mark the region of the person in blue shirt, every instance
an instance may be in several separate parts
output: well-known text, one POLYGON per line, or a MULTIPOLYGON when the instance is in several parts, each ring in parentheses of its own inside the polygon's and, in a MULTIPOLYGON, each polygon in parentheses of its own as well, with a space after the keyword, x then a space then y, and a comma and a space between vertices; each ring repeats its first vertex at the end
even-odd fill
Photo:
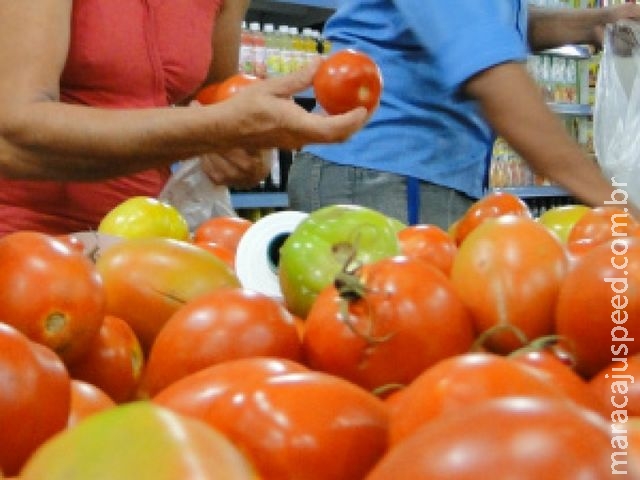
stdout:
POLYGON ((311 145, 296 153, 288 177, 290 208, 309 212, 329 204, 350 203, 371 207, 409 223, 431 223, 447 229, 472 203, 486 192, 489 162, 496 134, 502 136, 539 174, 560 184, 585 204, 598 205, 611 198, 612 184, 568 133, 558 117, 545 103, 540 88, 527 70, 526 59, 534 51, 569 44, 600 45, 605 25, 623 18, 640 19, 640 5, 630 4, 591 9, 545 8, 528 5, 525 0, 344 0, 326 24, 324 33, 333 45, 332 51, 352 47, 369 55, 379 64, 385 85, 380 103, 365 127, 346 142, 333 145, 311 145))

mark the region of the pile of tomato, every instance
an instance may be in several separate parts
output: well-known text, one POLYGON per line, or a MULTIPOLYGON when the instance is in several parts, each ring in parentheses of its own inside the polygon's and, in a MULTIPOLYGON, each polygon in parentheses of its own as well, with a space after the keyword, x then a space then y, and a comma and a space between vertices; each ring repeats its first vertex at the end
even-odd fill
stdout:
POLYGON ((281 299, 243 288, 233 270, 234 249, 253 222, 239 217, 217 217, 204 222, 186 240, 153 235, 149 238, 127 238, 92 248, 77 237, 19 232, 0 238, 0 471, 8 478, 26 480, 121 479, 148 478, 173 480, 190 478, 347 480, 520 478, 527 479, 611 478, 613 468, 640 479, 640 388, 634 380, 640 369, 640 283, 640 226, 619 207, 564 206, 535 219, 523 201, 504 192, 480 199, 448 232, 432 225, 405 226, 375 211, 356 206, 334 205, 311 213, 280 247, 281 299))

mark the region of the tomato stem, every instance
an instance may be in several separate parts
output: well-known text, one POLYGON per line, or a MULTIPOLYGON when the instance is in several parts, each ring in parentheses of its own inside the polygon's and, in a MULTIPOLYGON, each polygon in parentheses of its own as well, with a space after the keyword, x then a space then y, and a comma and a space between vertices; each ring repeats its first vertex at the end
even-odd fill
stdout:
POLYGON ((474 352, 483 350, 483 348, 488 340, 493 336, 505 332, 509 332, 513 333, 523 347, 529 344, 529 340, 522 330, 511 324, 499 324, 485 330, 479 335, 471 346, 470 351, 474 352))

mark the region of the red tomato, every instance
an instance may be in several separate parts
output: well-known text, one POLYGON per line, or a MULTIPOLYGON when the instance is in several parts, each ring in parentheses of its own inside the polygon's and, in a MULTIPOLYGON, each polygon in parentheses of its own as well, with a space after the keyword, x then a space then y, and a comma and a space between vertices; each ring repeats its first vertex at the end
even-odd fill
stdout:
POLYGON ((186 302, 192 298, 215 290, 222 287, 239 286, 240 283, 235 274, 223 261, 191 243, 164 238, 151 238, 147 239, 128 239, 115 244, 103 251, 96 262, 96 267, 103 280, 107 299, 107 313, 121 318, 131 325, 145 353, 149 350, 154 339, 160 329, 173 313, 186 302))
POLYGON ((640 236, 640 224, 627 213, 624 208, 611 206, 598 206, 590 209, 578 219, 568 234, 567 245, 570 252, 575 251, 580 254, 586 249, 621 236, 640 236))
POLYGON ((179 413, 201 419, 221 432, 247 454, 257 468, 260 478, 267 480, 291 480, 295 479, 318 480, 350 480, 362 478, 381 457, 387 446, 388 420, 386 407, 383 402, 368 392, 343 379, 319 372, 307 371, 263 376, 249 372, 244 376, 223 374, 223 388, 218 385, 214 371, 224 372, 230 361, 211 368, 207 379, 202 370, 194 374, 201 381, 195 382, 189 377, 179 380, 158 395, 153 401, 179 413))
POLYGON ((460 245, 469 233, 488 218, 494 218, 509 214, 531 218, 533 217, 527 204, 519 196, 506 192, 499 191, 489 193, 472 204, 462 217, 456 223, 453 232, 456 243, 460 245))
POLYGON ((141 375, 144 359, 140 343, 130 325, 121 318, 106 314, 99 333, 93 341, 87 353, 77 362, 68 368, 72 378, 85 381, 98 387, 118 403, 130 400, 134 397, 141 375))
POLYGON ((199 297, 186 303, 173 314, 157 335, 149 355, 144 375, 142 390, 151 396, 175 381, 200 369, 226 361, 245 357, 260 356, 284 358, 296 361, 301 360, 301 344, 297 328, 293 317, 280 302, 266 295, 243 288, 229 288, 219 290, 199 297))
POLYGON ((96 413, 115 406, 116 404, 110 397, 99 388, 89 383, 79 380, 71 379, 71 400, 70 411, 67 426, 69 428, 76 426, 80 421, 96 413))
POLYGON ((204 87, 196 95, 196 99, 202 104, 208 104, 217 103, 226 100, 253 83, 260 80, 260 78, 246 73, 238 73, 220 82, 204 87))
POLYGON ((629 357, 619 356, 620 360, 613 362, 609 365, 598 372, 589 380, 588 385, 591 392, 606 406, 609 413, 618 410, 624 410, 626 415, 640 418, 640 381, 640 354, 636 354, 629 357))
POLYGON ((612 243, 607 242, 600 244, 584 255, 564 279, 558 297, 555 315, 555 332, 567 341, 575 355, 577 371, 587 379, 610 364, 612 359, 622 356, 626 357, 640 352, 640 300, 640 237, 620 237, 612 243))
POLYGON ((227 247, 223 246, 216 242, 208 241, 195 241, 194 244, 199 247, 211 253, 220 259, 232 269, 235 269, 235 254, 232 250, 227 247))
POLYGON ((563 392, 570 398, 578 404, 601 415, 606 416, 610 413, 606 403, 593 392, 586 381, 573 369, 572 365, 568 364, 560 357, 555 354, 552 349, 548 349, 524 348, 513 353, 510 358, 514 361, 535 367, 541 371, 548 378, 548 382, 554 385, 563 392))
POLYGON ((209 218, 203 222, 194 230, 193 239, 194 243, 210 242, 214 242, 220 246, 227 248, 235 253, 239 242, 244 234, 253 224, 253 222, 242 217, 224 216, 209 218))
POLYGON ((314 75, 313 86, 316 100, 326 112, 332 115, 346 112, 361 106, 372 112, 379 104, 383 83, 382 75, 378 66, 373 59, 366 54, 352 49, 345 49, 332 54, 321 65, 314 75))
POLYGON ((0 322, 0 470, 8 475, 15 475, 27 459, 42 443, 65 428, 70 409, 70 379, 63 363, 58 356, 46 347, 31 341, 24 335, 9 325, 0 322))
POLYGON ((446 231, 435 225, 425 224, 407 226, 398 232, 398 238, 400 242, 401 252, 408 257, 421 259, 433 265, 447 275, 450 273, 457 250, 457 246, 454 240, 446 231))
POLYGON ((423 261, 400 256, 395 256, 365 265, 354 276, 339 280, 340 291, 333 285, 326 287, 316 299, 306 319, 303 343, 306 362, 313 368, 343 377, 367 389, 375 389, 390 384, 405 384, 410 382, 426 368, 444 358, 468 351, 474 340, 473 326, 468 312, 454 291, 449 279, 439 270, 423 261), (355 288, 350 287, 347 282, 355 282, 355 288))
POLYGON ((569 400, 567 396, 536 369, 513 361, 507 358, 489 353, 469 353, 448 358, 427 369, 410 384, 401 391, 396 399, 391 403, 390 438, 393 445, 408 437, 425 424, 443 416, 457 415, 474 405, 494 398, 510 396, 531 396, 569 400))
MULTIPOLYGON (((481 333, 499 327, 512 326, 521 331, 528 340, 553 333, 554 312, 559 290, 567 269, 567 260, 563 246, 554 234, 531 218, 526 216, 504 215, 498 218, 487 219, 474 229, 460 246, 451 273, 451 279, 457 292, 464 303, 470 309, 477 332, 481 333)), ((511 331, 495 332, 485 342, 490 350, 505 353, 522 346, 522 341, 511 331)))
POLYGON ((0 290, 2 294, 0 305, 0 320, 12 325, 32 339, 53 349, 68 364, 72 363, 85 353, 90 343, 99 330, 105 311, 105 294, 101 280, 90 260, 55 237, 32 231, 22 231, 7 235, 0 239, 0 290))
MULTIPOLYGON (((587 478, 600 479, 611 478, 611 459, 612 447, 609 441, 608 424, 601 418, 574 404, 543 398, 512 397, 494 400, 471 406, 461 405, 458 411, 430 422, 388 452, 365 479, 370 480, 408 479, 415 480, 452 480, 505 479, 551 480, 587 478)), ((636 479, 637 471, 631 474, 636 479)))

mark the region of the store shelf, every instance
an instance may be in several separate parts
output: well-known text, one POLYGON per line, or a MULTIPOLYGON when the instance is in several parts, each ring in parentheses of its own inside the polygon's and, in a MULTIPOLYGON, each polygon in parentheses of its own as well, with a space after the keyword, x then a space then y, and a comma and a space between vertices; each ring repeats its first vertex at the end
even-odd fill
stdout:
POLYGON ((551 103, 548 104, 551 109, 556 113, 560 115, 577 116, 583 116, 587 117, 592 115, 593 110, 591 105, 581 104, 557 103, 551 103))
POLYGON ((286 192, 249 192, 245 193, 233 192, 231 195, 231 202, 234 209, 263 208, 287 208, 289 205, 288 196, 286 192))
POLYGON ((569 197, 572 195, 562 188, 557 186, 549 186, 546 185, 542 186, 509 187, 494 188, 490 190, 494 193, 499 191, 511 193, 525 199, 530 198, 555 197, 569 197))
POLYGON ((583 59, 588 59, 592 56, 592 52, 589 46, 581 45, 568 45, 560 47, 544 50, 540 52, 535 53, 545 55, 559 56, 568 58, 583 59))
POLYGON ((333 13, 340 0, 252 0, 246 16, 246 20, 251 21, 257 21, 263 23, 272 23, 276 25, 286 25, 302 27, 306 26, 322 24, 333 13))

